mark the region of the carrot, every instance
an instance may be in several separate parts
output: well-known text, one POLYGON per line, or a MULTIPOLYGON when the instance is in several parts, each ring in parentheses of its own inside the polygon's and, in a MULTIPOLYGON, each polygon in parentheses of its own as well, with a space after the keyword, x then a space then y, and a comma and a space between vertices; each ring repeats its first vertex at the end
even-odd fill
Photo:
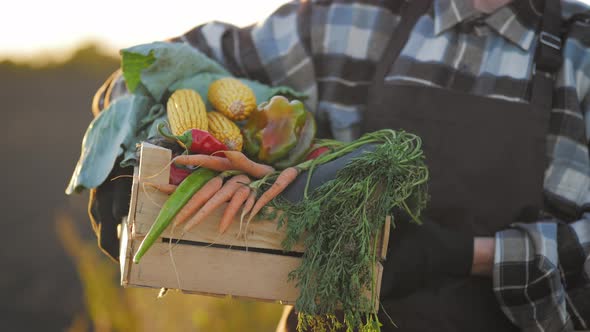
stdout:
POLYGON ((256 198, 256 194, 257 194, 255 190, 252 190, 252 191, 248 197, 248 198, 244 206, 241 217, 241 221, 242 221, 245 215, 250 212, 255 202, 256 198))
POLYGON ((273 199, 286 189, 287 186, 294 181, 299 173, 299 170, 295 167, 288 167, 282 171, 277 177, 275 181, 271 187, 265 192, 264 192, 256 202, 250 213, 248 220, 248 224, 252 220, 255 215, 267 204, 273 199))
POLYGON ((270 173, 274 171, 274 168, 268 165, 257 163, 251 160, 245 155, 241 152, 237 151, 224 151, 225 156, 229 160, 231 164, 233 169, 242 171, 256 178, 261 178, 270 173))
POLYGON ((180 155, 174 158, 173 161, 174 163, 182 165, 189 165, 202 167, 217 171, 223 171, 232 170, 232 164, 228 159, 221 157, 198 154, 194 155, 180 155))
POLYGON ((225 210, 219 225, 219 232, 223 234, 231 224, 233 222, 234 218, 242 204, 246 201, 249 196, 251 189, 246 186, 242 186, 234 195, 231 199, 225 210))
POLYGON ((208 200, 206 204, 188 221, 184 228, 184 232, 186 232, 201 222, 223 203, 231 199, 234 194, 240 189, 242 185, 250 183, 250 179, 245 175, 237 175, 228 180, 216 194, 208 200))
POLYGON ((218 175, 210 180, 198 191, 193 195, 190 199, 176 215, 173 220, 173 225, 175 227, 184 222, 199 209, 216 193, 220 190, 223 184, 223 177, 218 175))
POLYGON ((241 235, 242 231, 242 227, 244 218, 252 208, 254 204, 256 199, 257 193, 255 189, 252 189, 249 195, 247 200, 244 205, 240 218, 240 227, 238 235, 238 237, 241 235))
POLYGON ((154 188, 163 193, 167 194, 171 194, 176 190, 177 186, 177 185, 170 184, 166 183, 160 184, 149 182, 144 182, 144 184, 154 188))

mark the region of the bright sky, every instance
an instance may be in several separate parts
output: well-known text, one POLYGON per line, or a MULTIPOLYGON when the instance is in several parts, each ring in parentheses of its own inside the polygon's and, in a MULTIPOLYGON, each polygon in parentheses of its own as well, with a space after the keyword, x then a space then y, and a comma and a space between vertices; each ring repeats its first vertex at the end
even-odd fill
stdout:
POLYGON ((59 58, 58 54, 76 47, 78 43, 90 40, 97 41, 115 50, 135 45, 164 39, 182 34, 199 24, 213 20, 223 21, 240 26, 248 25, 266 17, 287 0, 213 0, 209 1, 197 0, 188 1, 172 0, 97 0, 93 1, 77 0, 14 0, 4 2, 0 14, 0 61, 7 58, 25 60, 41 53, 59 58))
MULTIPOLYGON (((96 0, 92 1, 78 0, 9 0, 4 3, 0 12, 0 62, 6 58, 26 60, 36 55, 42 54, 48 57, 59 59, 59 54, 66 54, 80 43, 91 40, 97 41, 114 50, 176 36, 185 32, 199 24, 213 20, 223 21, 240 26, 248 25, 266 17, 287 0, 194 0, 190 1, 170 0, 96 0)), ((589 4, 590 0, 578 0, 589 4)))

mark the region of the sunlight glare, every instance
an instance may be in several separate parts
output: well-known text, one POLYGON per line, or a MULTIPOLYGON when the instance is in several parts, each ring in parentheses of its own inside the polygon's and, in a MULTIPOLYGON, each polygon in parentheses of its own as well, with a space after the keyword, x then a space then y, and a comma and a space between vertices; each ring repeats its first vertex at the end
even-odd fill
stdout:
POLYGON ((82 42, 95 41, 114 51, 134 45, 165 39, 179 35, 200 24, 215 20, 242 26, 257 22, 270 14, 288 0, 265 0, 247 1, 231 0, 197 1, 163 0, 125 1, 118 0, 86 1, 57 0, 49 1, 19 0, 4 4, 0 20, 0 31, 4 31, 0 40, 0 60, 7 58, 26 58, 39 53, 46 54, 66 52, 76 47, 82 42))

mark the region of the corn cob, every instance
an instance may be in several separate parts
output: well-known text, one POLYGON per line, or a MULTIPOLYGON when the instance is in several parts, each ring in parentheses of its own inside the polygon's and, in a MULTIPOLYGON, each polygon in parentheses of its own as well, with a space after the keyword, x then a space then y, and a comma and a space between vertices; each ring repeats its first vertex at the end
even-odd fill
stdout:
POLYGON ((243 138, 240 131, 239 127, 235 123, 219 112, 212 111, 207 113, 208 123, 208 132, 212 135, 227 146, 231 150, 241 151, 243 144, 243 138))
POLYGON ((229 77, 216 80, 210 85, 208 93, 208 99, 216 110, 220 112, 233 121, 239 121, 247 119, 252 112, 256 107, 256 98, 252 90, 248 86, 237 79, 229 77))
POLYGON ((208 126, 208 120, 206 114, 206 109, 201 97, 196 91, 188 89, 181 89, 175 91, 170 97, 167 102, 167 111, 168 119, 173 135, 181 135, 186 131, 194 128, 202 130, 207 130, 208 126))

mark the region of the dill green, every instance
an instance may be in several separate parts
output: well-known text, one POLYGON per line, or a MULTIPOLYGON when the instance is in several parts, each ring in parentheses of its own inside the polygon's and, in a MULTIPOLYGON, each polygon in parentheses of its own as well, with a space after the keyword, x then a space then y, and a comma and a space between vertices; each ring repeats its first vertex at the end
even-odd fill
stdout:
MULTIPOLYGON (((298 313, 298 330, 331 331, 345 326, 348 331, 381 331, 375 305, 379 291, 376 287, 376 265, 378 261, 377 239, 384 226, 386 218, 395 209, 403 210, 418 223, 421 210, 426 206, 428 170, 425 164, 420 138, 413 134, 401 131, 381 130, 366 134, 351 143, 334 142, 332 152, 298 165, 301 170, 307 170, 310 177, 315 166, 337 158, 365 144, 376 144, 375 149, 352 159, 336 173, 336 177, 310 192, 306 188, 303 200, 294 204, 279 197, 271 202, 272 207, 283 212, 279 215, 279 227, 284 227, 287 233, 282 246, 289 251, 296 242, 303 240, 306 248, 300 266, 289 274, 289 279, 295 282, 301 292, 294 307, 298 313), (344 321, 339 321, 334 314, 341 309, 344 314, 344 321)), ((269 178, 262 179, 259 185, 264 186, 277 175, 272 174, 269 178)))

